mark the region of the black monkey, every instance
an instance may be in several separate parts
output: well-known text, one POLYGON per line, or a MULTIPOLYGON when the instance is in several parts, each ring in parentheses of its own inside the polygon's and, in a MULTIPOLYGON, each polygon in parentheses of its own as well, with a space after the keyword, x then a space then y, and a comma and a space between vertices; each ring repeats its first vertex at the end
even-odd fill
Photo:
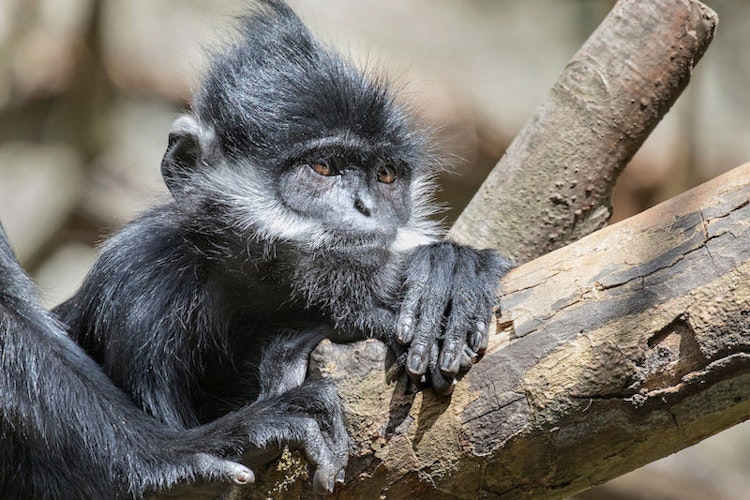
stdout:
MULTIPOLYGON (((362 73, 314 38, 283 1, 268 0, 242 22, 240 41, 215 57, 190 113, 174 122, 161 172, 174 200, 149 211, 110 240, 78 293, 54 311, 71 336, 150 417, 133 415, 121 430, 119 451, 135 457, 139 469, 157 475, 149 449, 140 456, 128 447, 142 436, 159 435, 158 446, 169 451, 173 462, 184 456, 224 456, 228 449, 261 452, 287 444, 300 446, 316 468, 315 485, 330 490, 346 464, 348 443, 339 402, 330 385, 305 378, 307 355, 323 335, 338 340, 372 337, 409 348, 403 363, 416 382, 428 381, 437 392, 449 393, 458 371, 469 367, 487 346, 489 320, 498 282, 510 264, 496 254, 438 240, 438 229, 428 219, 435 160, 423 135, 383 80, 362 73), (197 436, 177 452, 170 449, 170 437, 197 436)), ((105 427, 133 409, 89 360, 71 346, 83 375, 99 382, 82 382, 82 390, 96 399, 112 393, 111 415, 91 414, 91 425, 105 427)), ((114 484, 128 475, 127 493, 136 496, 168 482, 152 484, 131 470, 104 477, 114 484)), ((25 449, 2 462, 6 472, 30 453, 41 453, 43 444, 25 449)), ((108 458, 90 457, 93 471, 112 466, 108 458)), ((70 414, 59 421, 64 428, 79 423, 70 414)), ((43 394, 41 402, 53 406, 60 401, 43 394)), ((34 362, 36 357, 21 355, 19 363, 34 362)), ((56 324, 38 311, 51 329, 56 324)), ((26 421, 20 416, 10 427, 26 421)), ((13 301, 3 304, 13 312, 13 301)))

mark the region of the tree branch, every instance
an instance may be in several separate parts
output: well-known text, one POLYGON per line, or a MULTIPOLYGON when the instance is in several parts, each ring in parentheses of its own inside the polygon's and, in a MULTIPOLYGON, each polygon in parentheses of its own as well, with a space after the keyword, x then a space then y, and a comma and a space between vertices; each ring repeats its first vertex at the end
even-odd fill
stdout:
MULTIPOLYGON (((407 396, 402 385, 389 377, 386 348, 376 340, 340 346, 326 341, 313 354, 312 375, 334 378, 344 402, 356 450, 348 468, 349 479, 337 492, 339 498, 480 498, 500 495, 504 498, 560 498, 617 476, 694 443, 750 416, 750 163, 652 209, 517 268, 503 279, 504 294, 487 355, 458 383, 450 401, 427 391, 407 396)), ((290 472, 285 462, 268 472, 251 496, 280 494, 310 496, 305 482, 277 482, 290 472)))
POLYGON ((520 264, 578 239, 604 226, 611 215, 611 193, 619 174, 687 85, 694 67, 711 42, 718 21, 715 13, 696 0, 620 0, 565 68, 547 97, 521 131, 452 228, 450 237, 456 241, 482 247, 496 248, 520 264))

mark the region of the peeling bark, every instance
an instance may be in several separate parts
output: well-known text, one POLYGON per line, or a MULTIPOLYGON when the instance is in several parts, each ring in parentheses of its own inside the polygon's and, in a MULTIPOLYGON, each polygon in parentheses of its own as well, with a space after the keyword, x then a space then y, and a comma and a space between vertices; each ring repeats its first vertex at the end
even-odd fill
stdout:
POLYGON ((604 226, 611 215, 611 193, 619 174, 688 84, 694 67, 711 42, 718 21, 714 12, 696 0, 620 0, 563 71, 546 98, 515 139, 451 230, 450 237, 462 243, 497 249, 517 262, 525 262, 578 239, 604 226))
MULTIPOLYGON (((407 396, 402 385, 389 375, 387 350, 376 340, 341 346, 325 341, 313 355, 313 375, 334 378, 344 401, 356 450, 347 471, 348 481, 336 491, 337 498, 527 498, 562 498, 686 447, 750 416, 750 168, 749 164, 628 220, 609 227, 515 269, 503 281, 502 313, 497 316, 488 354, 458 383, 451 399, 436 397, 430 390, 407 396)), ((271 491, 291 497, 310 496, 307 481, 276 483, 287 474, 284 462, 267 472, 249 497, 267 497, 271 491)))

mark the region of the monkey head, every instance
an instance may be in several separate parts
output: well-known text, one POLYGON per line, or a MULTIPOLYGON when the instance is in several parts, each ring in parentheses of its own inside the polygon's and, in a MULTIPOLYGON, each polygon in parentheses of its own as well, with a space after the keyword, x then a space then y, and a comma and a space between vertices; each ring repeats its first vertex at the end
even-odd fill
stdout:
POLYGON ((163 178, 176 200, 208 198, 225 211, 232 224, 250 238, 274 242, 287 242, 303 249, 332 251, 369 248, 391 251, 407 250, 432 240, 438 231, 428 217, 435 208, 430 199, 433 188, 432 177, 438 163, 428 149, 425 132, 418 127, 383 79, 361 71, 330 48, 316 40, 291 9, 281 2, 267 1, 251 15, 242 18, 239 41, 215 56, 194 102, 192 112, 175 120, 162 164, 163 178))

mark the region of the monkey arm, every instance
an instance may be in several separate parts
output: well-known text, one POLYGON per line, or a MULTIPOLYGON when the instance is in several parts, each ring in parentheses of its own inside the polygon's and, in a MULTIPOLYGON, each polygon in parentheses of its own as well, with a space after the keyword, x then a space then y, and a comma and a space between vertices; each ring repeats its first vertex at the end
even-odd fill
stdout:
POLYGON ((114 382, 122 387, 138 405, 157 419, 176 429, 196 426, 201 419, 193 403, 196 381, 202 376, 203 368, 198 357, 194 355, 200 345, 220 342, 221 324, 215 320, 221 309, 205 286, 200 270, 189 261, 182 236, 168 220, 177 216, 166 206, 150 212, 130 224, 121 232, 108 241, 83 284, 73 297, 53 310, 72 337, 92 355, 114 382))

